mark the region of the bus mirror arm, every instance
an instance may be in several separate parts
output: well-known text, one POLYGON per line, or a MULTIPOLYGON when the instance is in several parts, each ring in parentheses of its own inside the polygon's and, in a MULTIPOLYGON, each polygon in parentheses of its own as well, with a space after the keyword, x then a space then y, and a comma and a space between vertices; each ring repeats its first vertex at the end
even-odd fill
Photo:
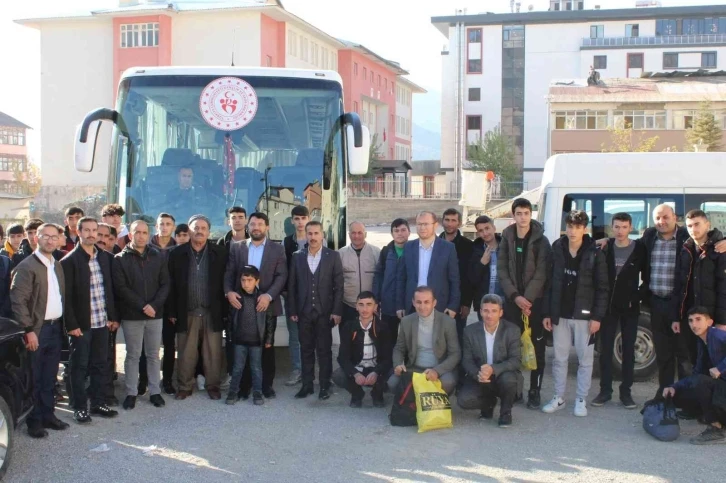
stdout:
POLYGON ((96 149, 96 145, 102 121, 111 121, 124 135, 128 137, 128 131, 122 117, 116 110, 105 108, 100 108, 88 113, 81 124, 77 126, 75 141, 74 163, 76 171, 87 172, 93 171, 93 167, 96 149))
POLYGON ((350 125, 353 127, 354 141, 353 146, 360 149, 363 145, 362 126, 359 115, 354 112, 350 112, 343 115, 343 125, 350 125))
POLYGON ((368 128, 362 124, 358 114, 354 112, 349 112, 342 116, 343 120, 345 139, 345 145, 347 153, 349 174, 354 175, 364 175, 368 173, 370 154, 370 134, 368 128))

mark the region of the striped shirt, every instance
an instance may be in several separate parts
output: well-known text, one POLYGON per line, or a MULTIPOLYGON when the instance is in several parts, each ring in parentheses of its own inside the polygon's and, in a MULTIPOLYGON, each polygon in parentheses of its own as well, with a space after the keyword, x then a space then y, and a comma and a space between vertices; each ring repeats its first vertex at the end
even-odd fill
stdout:
POLYGON ((311 254, 308 250, 307 260, 310 271, 314 274, 318 267, 321 259, 322 251, 322 246, 315 255, 311 254))
POLYGON ((651 274, 649 288, 652 293, 660 297, 667 297, 671 295, 674 289, 677 248, 677 242, 675 234, 670 240, 665 240, 658 232, 651 257, 651 274))
POLYGON ((105 327, 107 324, 106 303, 105 298, 105 291, 103 283, 103 276, 100 265, 98 261, 98 250, 94 248, 94 254, 89 258, 90 281, 91 327, 92 329, 105 327))
POLYGON ((361 323, 361 327, 364 332, 364 336, 363 357, 359 364, 356 367, 357 370, 362 372, 364 368, 374 368, 376 365, 376 361, 377 353, 376 348, 369 334, 369 330, 372 326, 372 323, 365 329, 361 323))

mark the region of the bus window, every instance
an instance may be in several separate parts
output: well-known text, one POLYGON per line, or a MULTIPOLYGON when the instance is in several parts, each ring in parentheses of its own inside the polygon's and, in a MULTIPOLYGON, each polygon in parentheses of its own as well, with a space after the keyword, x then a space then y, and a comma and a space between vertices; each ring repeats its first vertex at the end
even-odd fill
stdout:
POLYGON ((648 218, 646 208, 646 201, 642 199, 612 199, 608 198, 603 200, 604 222, 603 227, 606 237, 612 237, 612 217, 617 213, 624 212, 629 214, 632 219, 632 228, 629 236, 634 239, 639 237, 648 225, 648 218))
POLYGON ((593 220, 592 200, 589 195, 568 195, 564 197, 562 213, 561 235, 564 235, 566 227, 565 220, 569 212, 576 210, 582 210, 586 212, 590 220, 588 227, 587 233, 591 235, 593 220))
POLYGON ((722 231, 726 230, 726 194, 687 194, 686 201, 687 210, 698 209, 703 210, 707 215, 711 224, 712 228, 717 228, 722 231))

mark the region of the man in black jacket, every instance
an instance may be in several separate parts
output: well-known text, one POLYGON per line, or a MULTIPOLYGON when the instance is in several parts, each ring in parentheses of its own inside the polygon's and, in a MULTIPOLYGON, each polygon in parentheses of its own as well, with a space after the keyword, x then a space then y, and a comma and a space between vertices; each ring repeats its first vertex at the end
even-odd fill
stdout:
POLYGON ((230 244, 232 243, 246 240, 249 236, 246 229, 247 223, 247 213, 245 208, 239 206, 235 206, 228 209, 227 212, 228 223, 231 229, 222 237, 216 243, 229 249, 230 244))
POLYGON ((365 394, 362 387, 372 386, 371 395, 374 407, 384 407, 383 393, 386 382, 386 376, 392 367, 390 339, 390 331, 377 316, 378 305, 373 292, 365 291, 358 294, 356 307, 359 315, 358 319, 346 321, 340 328, 340 343, 338 359, 340 366, 333 374, 333 380, 337 386, 345 388, 351 395, 350 407, 360 408, 365 394))
POLYGON ((684 242, 680 255, 681 261, 679 277, 679 285, 681 293, 680 316, 681 323, 675 321, 672 325, 673 331, 680 334, 689 354, 691 362, 695 367, 698 347, 696 338, 688 324, 688 311, 695 306, 705 307, 711 315, 715 325, 726 329, 726 254, 719 254, 714 249, 715 244, 723 239, 722 233, 717 229, 713 229, 705 212, 701 210, 692 210, 686 214, 686 225, 690 238, 684 242))
POLYGON ((590 403, 597 408, 612 399, 612 364, 614 345, 617 328, 621 328, 622 350, 622 382, 619 389, 620 400, 625 408, 632 409, 637 407, 631 395, 631 390, 634 374, 635 344, 638 328, 638 321, 640 310, 640 300, 638 288, 645 265, 646 253, 645 247, 640 240, 631 240, 629 236, 632 230, 632 217, 627 213, 617 213, 612 216, 612 229, 614 237, 610 238, 603 249, 607 263, 610 294, 608 313, 601 328, 601 345, 599 358, 600 370, 600 392, 590 403))
POLYGON ((320 365, 319 377, 320 383, 319 399, 326 400, 330 397, 329 388, 332 371, 332 328, 341 323, 344 282, 342 264, 339 253, 323 246, 323 225, 317 221, 309 221, 306 227, 308 247, 293 254, 288 281, 288 312, 292 321, 299 324, 302 362, 302 387, 295 397, 304 398, 314 393, 313 387, 316 355, 320 365))
POLYGON ((148 245, 150 237, 147 223, 138 219, 129 226, 131 240, 115 258, 112 267, 113 283, 120 309, 121 323, 126 344, 125 373, 126 397, 122 407, 129 410, 135 407, 138 390, 138 366, 143 344, 147 360, 147 372, 149 384, 150 402, 157 407, 162 407, 165 403, 160 393, 160 367, 159 350, 162 338, 162 322, 164 305, 169 293, 169 274, 165 259, 156 248, 148 245))
POLYGON ((450 208, 444 211, 442 219, 442 223, 444 230, 440 235, 441 238, 453 243, 455 247, 459 264, 460 286, 461 295, 460 308, 455 319, 457 324, 457 331, 459 338, 460 346, 462 341, 464 327, 466 326, 472 303, 472 288, 468 278, 468 267, 472 256, 473 244, 472 240, 462 236, 459 229, 462 223, 462 214, 456 209, 450 208))
POLYGON ((502 242, 497 253, 497 274, 505 297, 504 318, 523 329, 522 314, 528 316, 531 332, 531 339, 535 348, 537 369, 531 372, 527 405, 528 409, 539 409, 541 402, 540 393, 545 365, 545 350, 546 346, 545 335, 542 323, 542 302, 550 270, 552 249, 541 224, 532 219, 532 203, 524 198, 517 198, 512 205, 512 213, 516 223, 502 230, 502 242))
POLYGON ((660 398, 664 388, 670 386, 674 383, 677 367, 679 379, 690 375, 692 367, 686 347, 679 335, 673 332, 672 323, 680 321, 680 304, 682 300, 678 274, 681 274, 681 250, 685 242, 689 237, 687 229, 676 225, 676 215, 671 205, 663 204, 656 207, 653 212, 654 227, 646 229, 641 239, 647 250, 646 265, 641 286, 641 300, 650 307, 650 320, 659 374, 659 389, 656 394, 656 398, 660 398))
MULTIPOLYGON (((472 290, 474 304, 479 303, 486 294, 495 294, 505 298, 499 279, 497 271, 498 251, 502 238, 497 233, 492 219, 484 215, 478 217, 475 222, 475 226, 477 233, 477 238, 473 243, 472 256, 468 264, 468 280, 472 290)), ((477 314, 480 321, 482 320, 480 311, 478 309, 477 314)))
POLYGON ((566 386, 569 354, 573 339, 578 358, 577 387, 574 415, 582 417, 587 416, 586 400, 590 389, 594 354, 594 338, 607 312, 608 292, 608 276, 605 258, 590 236, 585 234, 589 220, 587 213, 581 210, 574 210, 566 216, 566 234, 552 244, 553 268, 551 283, 543 304, 543 327, 554 332, 554 349, 553 374, 555 393, 552 399, 542 410, 546 413, 552 413, 565 407, 566 386))
POLYGON ((169 320, 175 325, 177 336, 178 359, 176 400, 183 400, 191 395, 194 383, 194 376, 199 354, 198 348, 201 341, 206 389, 210 398, 214 400, 221 399, 222 345, 223 318, 227 311, 223 288, 227 256, 225 247, 208 241, 212 223, 204 215, 193 215, 188 222, 192 235, 190 242, 177 247, 169 253, 168 261, 171 283, 170 297, 167 306, 169 313, 169 320))
POLYGON ((110 254, 95 247, 98 235, 98 222, 94 218, 83 217, 78 220, 75 230, 80 241, 61 262, 66 283, 66 303, 64 309, 64 325, 70 340, 70 393, 74 411, 74 419, 81 424, 91 422, 91 417, 88 411, 85 383, 87 372, 90 376, 90 388, 91 408, 90 413, 106 418, 115 417, 118 413, 106 406, 105 391, 110 375, 107 359, 109 330, 116 331, 119 325, 116 311, 111 271, 112 258, 110 254))

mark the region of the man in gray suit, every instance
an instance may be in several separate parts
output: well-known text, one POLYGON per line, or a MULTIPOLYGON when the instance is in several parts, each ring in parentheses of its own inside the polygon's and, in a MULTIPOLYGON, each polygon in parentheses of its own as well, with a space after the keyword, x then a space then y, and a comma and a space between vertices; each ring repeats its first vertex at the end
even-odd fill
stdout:
POLYGON ((390 376, 387 383, 390 390, 394 391, 399 382, 401 373, 410 371, 424 373, 429 381, 440 380, 444 390, 451 396, 456 386, 458 377, 456 369, 461 357, 461 351, 458 339, 455 321, 450 316, 435 310, 437 302, 432 288, 425 286, 420 286, 415 289, 412 302, 416 312, 401 319, 398 338, 393 353, 394 374, 390 376))
POLYGON ((464 352, 462 364, 467 377, 457 396, 458 405, 463 409, 481 409, 481 419, 492 419, 497 397, 501 400, 499 427, 509 427, 512 423, 511 411, 515 399, 521 364, 521 351, 520 332, 517 326, 503 319, 503 302, 500 296, 493 294, 487 294, 482 298, 480 312, 484 323, 471 324, 465 328, 463 338, 464 352))
MULTIPOLYGON (((260 271, 259 286, 260 294, 258 298, 256 310, 260 312, 266 312, 266 323, 270 325, 273 334, 272 347, 262 349, 262 368, 263 374, 262 393, 265 398, 275 398, 276 394, 273 388, 275 373, 274 333, 276 329, 277 317, 283 314, 280 295, 286 286, 288 273, 285 251, 283 246, 268 239, 269 219, 265 213, 252 213, 249 218, 248 228, 251 238, 245 241, 229 243, 229 256, 225 273, 224 288, 228 301, 233 308, 239 310, 241 307, 238 289, 242 269, 247 265, 255 266, 260 271)), ((248 363, 246 364, 240 391, 243 397, 249 395, 251 388, 251 375, 248 363)))

